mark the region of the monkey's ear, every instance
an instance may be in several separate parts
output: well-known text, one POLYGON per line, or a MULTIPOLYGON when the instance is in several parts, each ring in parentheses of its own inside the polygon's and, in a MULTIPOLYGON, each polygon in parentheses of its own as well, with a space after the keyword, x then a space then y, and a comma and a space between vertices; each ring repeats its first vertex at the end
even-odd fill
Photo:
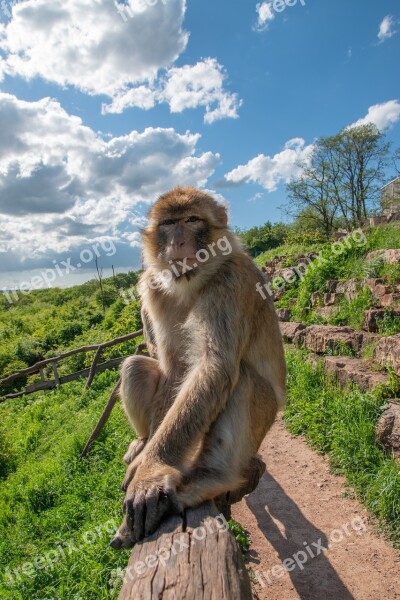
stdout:
POLYGON ((226 207, 222 205, 219 205, 217 209, 217 216, 218 220, 223 226, 227 226, 228 222, 228 216, 226 207))

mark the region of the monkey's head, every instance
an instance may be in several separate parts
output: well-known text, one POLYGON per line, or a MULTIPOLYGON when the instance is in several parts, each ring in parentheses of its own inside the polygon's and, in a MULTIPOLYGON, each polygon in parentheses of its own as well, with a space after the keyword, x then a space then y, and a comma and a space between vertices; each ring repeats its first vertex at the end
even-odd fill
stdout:
POLYGON ((177 279, 183 274, 187 280, 194 276, 209 263, 227 254, 230 247, 228 236, 226 208, 218 203, 209 195, 193 188, 176 188, 160 197, 150 210, 148 227, 143 231, 143 243, 144 259, 147 265, 154 267, 160 271, 169 269, 173 278, 177 279))

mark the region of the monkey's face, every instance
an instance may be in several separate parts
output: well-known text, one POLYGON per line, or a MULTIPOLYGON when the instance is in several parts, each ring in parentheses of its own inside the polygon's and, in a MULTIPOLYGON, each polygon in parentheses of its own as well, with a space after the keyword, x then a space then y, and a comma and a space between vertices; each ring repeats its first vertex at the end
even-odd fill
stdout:
POLYGON ((214 199, 203 192, 190 188, 178 188, 160 197, 150 211, 149 216, 149 224, 143 233, 143 253, 146 264, 167 275, 166 270, 169 270, 173 279, 179 279, 181 275, 185 275, 185 280, 190 279, 200 271, 206 272, 208 263, 213 262, 219 253, 218 246, 215 251, 216 240, 226 232, 227 222, 226 209, 216 203, 214 199))
POLYGON ((196 214, 185 214, 187 215, 170 218, 161 221, 158 226, 158 236, 159 254, 166 262, 174 264, 178 269, 183 268, 182 262, 192 266, 196 263, 196 255, 198 251, 206 247, 209 240, 209 227, 206 221, 196 214))

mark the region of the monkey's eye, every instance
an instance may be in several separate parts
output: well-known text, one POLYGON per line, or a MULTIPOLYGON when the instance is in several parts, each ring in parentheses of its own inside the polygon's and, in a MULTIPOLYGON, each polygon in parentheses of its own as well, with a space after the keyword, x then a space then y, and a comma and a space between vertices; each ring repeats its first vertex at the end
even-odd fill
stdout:
POLYGON ((160 223, 160 225, 173 225, 177 222, 175 220, 169 219, 167 220, 166 220, 160 223))
POLYGON ((187 217, 186 222, 191 222, 191 223, 195 222, 199 222, 201 219, 199 217, 195 216, 192 216, 188 218, 187 217))

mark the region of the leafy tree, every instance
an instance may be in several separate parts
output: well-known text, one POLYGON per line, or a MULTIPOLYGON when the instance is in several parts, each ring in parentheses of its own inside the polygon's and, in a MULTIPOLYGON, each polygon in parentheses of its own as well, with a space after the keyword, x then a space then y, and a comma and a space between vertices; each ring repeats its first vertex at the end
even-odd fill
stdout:
POLYGON ((344 129, 335 136, 323 138, 317 141, 310 162, 300 164, 302 169, 300 177, 290 182, 287 187, 290 203, 286 209, 297 218, 300 214, 315 223, 318 228, 324 232, 326 238, 330 239, 333 232, 337 227, 339 217, 348 229, 361 226, 367 217, 369 211, 378 199, 383 180, 390 145, 385 140, 384 134, 373 124, 367 124, 344 129))

